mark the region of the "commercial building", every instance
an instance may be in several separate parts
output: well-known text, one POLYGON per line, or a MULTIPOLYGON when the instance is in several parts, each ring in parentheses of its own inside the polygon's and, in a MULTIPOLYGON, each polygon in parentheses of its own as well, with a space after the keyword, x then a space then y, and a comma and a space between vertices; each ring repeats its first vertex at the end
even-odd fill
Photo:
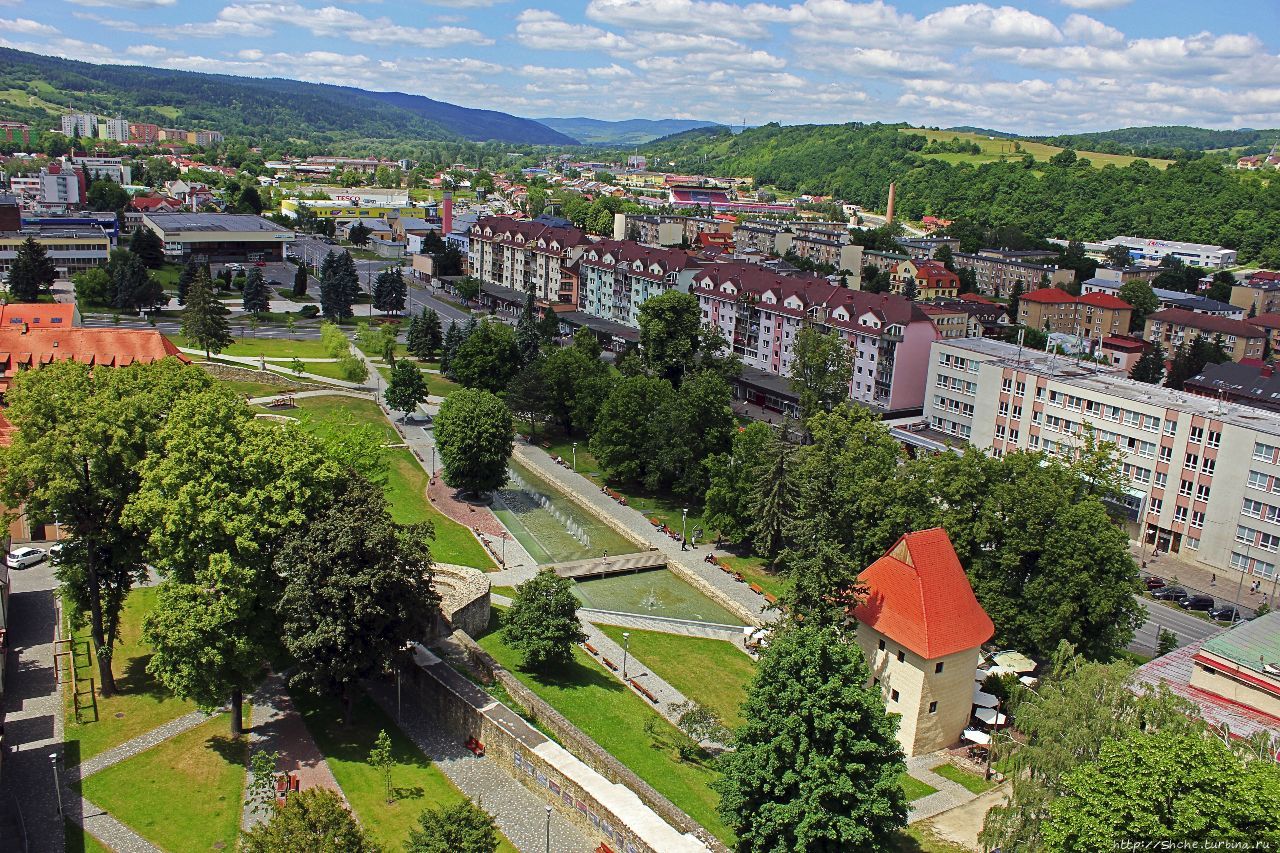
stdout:
POLYGON ((1183 344, 1201 336, 1220 341, 1233 361, 1249 358, 1262 358, 1265 334, 1262 330, 1248 322, 1210 315, 1196 313, 1179 308, 1170 308, 1151 314, 1146 321, 1144 339, 1152 343, 1160 342, 1168 354, 1183 344))
POLYGON ((573 289, 564 270, 578 257, 589 242, 585 233, 576 227, 553 225, 537 220, 527 221, 498 216, 481 217, 469 231, 471 270, 482 282, 522 292, 533 292, 536 299, 546 304, 572 304, 573 289))
POLYGON ((284 246, 294 241, 295 233, 262 217, 248 214, 182 213, 143 213, 142 224, 158 235, 164 243, 166 257, 175 261, 195 260, 201 262, 283 261, 284 246))
POLYGON ((1058 288, 1044 288, 1024 294, 1019 300, 1018 323, 1031 328, 1073 335, 1090 340, 1128 334, 1132 317, 1132 306, 1111 294, 1095 292, 1076 297, 1058 288))
POLYGON ((1166 256, 1172 256, 1189 265, 1217 269, 1235 266, 1237 262, 1237 251, 1219 246, 1177 241, 1168 241, 1126 236, 1118 236, 1101 242, 1104 251, 1111 246, 1122 246, 1128 249, 1131 258, 1139 262, 1157 266, 1166 256))
POLYGON ((715 263, 702 268, 693 278, 692 292, 699 297, 703 323, 719 329, 748 369, 734 390, 742 399, 777 411, 794 412, 794 398, 788 384, 796 334, 807 324, 838 334, 849 346, 853 369, 849 399, 885 413, 911 413, 921 410, 930 344, 940 335, 921 306, 897 295, 869 293, 840 287, 823 278, 778 275, 759 265, 736 263, 715 263))
MULTIPOLYGON (((1276 579, 1280 543, 1280 414, 1131 380, 1108 368, 984 338, 935 342, 930 361, 925 416, 928 427, 945 438, 955 437, 996 456, 1016 450, 1040 450, 1055 455, 1074 456, 1083 445, 1085 429, 1118 448, 1121 470, 1127 483, 1123 506, 1134 536, 1142 536, 1146 545, 1202 564, 1220 574, 1235 572, 1266 580, 1276 579)), ((897 430, 896 436, 926 445, 930 435, 897 430)))
POLYGON ((0 121, 0 140, 10 143, 21 144, 24 150, 30 147, 31 141, 31 130, 29 125, 20 122, 0 121))
POLYGON ((1164 688, 1193 705, 1210 729, 1242 740, 1260 736, 1272 744, 1280 739, 1280 612, 1271 612, 1203 640, 1190 643, 1139 667, 1134 674, 1135 689, 1164 688))
POLYGON ((699 265, 685 252, 646 246, 629 241, 603 240, 586 246, 577 259, 578 289, 577 305, 580 311, 593 316, 637 328, 640 306, 648 299, 674 289, 687 292, 699 265))
MULTIPOLYGON (((1074 281, 1074 271, 1050 265, 1035 264, 1026 258, 1025 253, 1006 250, 985 249, 976 254, 953 252, 952 263, 958 269, 973 269, 975 276, 976 287, 979 293, 1000 298, 1008 298, 1015 284, 1021 281, 1024 291, 1045 287, 1057 287, 1069 284, 1074 281)), ((1041 257, 1043 253, 1031 253, 1031 257, 1041 257)))
POLYGON ((1111 267, 1099 266, 1095 272, 1094 278, 1112 281, 1121 284, 1136 280, 1151 282, 1163 271, 1160 267, 1145 266, 1111 267))
POLYGON ((958 744, 973 712, 975 672, 981 659, 980 647, 994 635, 994 624, 978 602, 946 532, 941 527, 905 534, 888 552, 858 576, 866 588, 866 599, 854 608, 856 640, 868 660, 873 686, 880 689, 889 712, 900 716, 896 735, 907 757, 929 753, 958 744))
POLYGON ((896 294, 906 294, 909 285, 915 290, 915 298, 923 300, 931 300, 943 298, 954 298, 958 295, 959 281, 957 274, 950 271, 941 262, 905 260, 895 265, 891 273, 891 291, 896 294))
POLYGON ((343 221, 367 218, 379 218, 390 219, 400 216, 415 218, 436 218, 439 213, 438 204, 432 203, 419 205, 397 201, 381 202, 376 199, 362 199, 354 197, 341 197, 329 200, 323 200, 287 198, 281 201, 281 214, 296 218, 300 209, 305 208, 317 218, 343 221))
POLYGON ((58 272, 59 277, 64 278, 83 270, 103 265, 107 262, 112 245, 111 236, 98 225, 41 225, 26 223, 20 230, 0 230, 0 276, 7 276, 19 247, 30 237, 44 247, 48 258, 58 272))

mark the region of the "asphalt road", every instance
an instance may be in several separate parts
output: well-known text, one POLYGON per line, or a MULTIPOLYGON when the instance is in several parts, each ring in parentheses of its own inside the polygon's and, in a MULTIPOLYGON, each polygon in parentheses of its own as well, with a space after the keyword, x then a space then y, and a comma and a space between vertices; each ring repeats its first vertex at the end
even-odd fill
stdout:
POLYGON ((1180 646, 1212 636, 1224 630, 1224 626, 1216 624, 1189 613, 1174 605, 1168 605, 1139 596, 1134 596, 1149 614, 1146 623, 1136 631, 1135 638, 1128 648, 1137 653, 1150 656, 1156 653, 1158 632, 1162 629, 1171 630, 1177 635, 1180 646))

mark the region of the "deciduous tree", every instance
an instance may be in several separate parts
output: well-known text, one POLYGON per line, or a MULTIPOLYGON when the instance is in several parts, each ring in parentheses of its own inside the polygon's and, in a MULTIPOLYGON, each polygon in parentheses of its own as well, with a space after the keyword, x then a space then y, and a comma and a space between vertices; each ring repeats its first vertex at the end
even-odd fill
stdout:
POLYGON ((1119 298, 1133 307, 1129 331, 1139 333, 1144 329, 1146 317, 1159 310, 1160 302, 1150 284, 1141 280, 1134 280, 1122 284, 1117 293, 1119 298))
POLYGON ((419 403, 425 402, 428 396, 427 382, 418 366, 408 359, 403 359, 395 363, 385 394, 386 402, 391 409, 406 414, 415 410, 419 403))
POLYGON ((515 599, 503 618, 502 634, 504 641, 523 654, 524 669, 547 671, 568 665, 572 660, 572 646, 587 639, 577 618, 578 600, 572 592, 573 580, 559 576, 550 568, 543 568, 534 577, 517 587, 515 599))
POLYGON ((286 850, 296 853, 329 853, 340 850, 346 853, 379 853, 380 848, 368 838, 337 794, 325 788, 311 788, 290 794, 284 806, 278 809, 267 822, 255 826, 242 834, 241 849, 247 853, 276 853, 286 850))
POLYGON ((825 332, 816 326, 806 325, 796 335, 791 366, 791 389, 797 393, 801 416, 806 420, 821 411, 829 411, 836 405, 848 399, 852 370, 852 360, 848 345, 835 332, 825 332))
POLYGON ((435 421, 434 431, 447 483, 468 493, 476 494, 500 488, 507 480, 507 462, 510 457, 514 441, 514 429, 510 412, 498 397, 480 389, 463 389, 452 392, 442 403, 435 421))
POLYGON ((500 838, 493 817, 468 799, 463 799, 451 806, 428 807, 419 815, 417 828, 411 828, 405 846, 406 853, 493 853, 497 850, 500 838))
POLYGON ((894 835, 906 825, 907 807, 898 776, 906 769, 896 737, 896 722, 887 712, 878 688, 868 686, 871 677, 862 651, 850 637, 835 627, 807 623, 777 631, 761 658, 742 710, 745 723, 733 733, 733 750, 721 757, 722 776, 712 784, 721 796, 719 812, 738 838, 738 849, 750 851, 799 850, 875 850, 891 848, 894 835))
POLYGON ((734 433, 729 453, 718 453, 706 459, 711 483, 706 491, 704 514, 708 527, 719 531, 722 536, 732 542, 740 542, 746 539, 753 520, 751 509, 753 493, 756 487, 755 473, 764 460, 773 436, 772 427, 757 421, 734 433))
POLYGON ((487 320, 480 323, 451 356, 449 365, 452 377, 465 387, 482 389, 494 393, 504 390, 521 363, 515 333, 510 326, 493 320, 487 320))

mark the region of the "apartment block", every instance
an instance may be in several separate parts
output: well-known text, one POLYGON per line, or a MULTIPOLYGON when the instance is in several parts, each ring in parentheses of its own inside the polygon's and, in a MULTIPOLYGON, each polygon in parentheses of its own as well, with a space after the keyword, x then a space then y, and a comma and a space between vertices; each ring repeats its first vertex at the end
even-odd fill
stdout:
POLYGON ((649 299, 675 288, 686 293, 699 266, 686 252, 652 247, 629 241, 601 240, 584 248, 575 264, 578 276, 578 309, 588 314, 638 329, 639 307, 649 299))
POLYGON ((69 137, 76 136, 83 138, 93 138, 97 136, 99 117, 95 114, 69 114, 61 117, 61 129, 63 134, 69 137))
POLYGON ((617 213, 614 217, 613 239, 618 240, 630 240, 648 245, 670 247, 684 245, 696 248, 699 234, 731 231, 730 225, 714 218, 655 214, 645 215, 617 213))
POLYGON ((898 263, 910 260, 909 256, 905 254, 885 252, 874 250, 863 250, 863 266, 875 266, 877 270, 891 273, 898 263))
POLYGON ((1117 297, 1106 293, 1096 292, 1076 297, 1058 288, 1042 288, 1025 294, 1019 299, 1018 321, 1021 325, 1056 333, 1072 334, 1091 340, 1128 333, 1132 316, 1132 306, 1117 297))
POLYGON ((930 361, 925 416, 929 426, 996 456, 1016 450, 1037 450, 1070 457, 1079 452, 1087 431, 1118 448, 1118 461, 1127 483, 1123 504, 1135 534, 1140 534, 1150 546, 1199 562, 1220 573, 1235 571, 1265 579, 1275 578, 1280 554, 1280 414, 1137 382, 1107 368, 983 338, 935 342, 930 361))
MULTIPOLYGON (((973 269, 978 292, 999 298, 1009 298, 1015 283, 1021 282, 1024 290, 1067 285, 1075 279, 1073 271, 1030 262, 1025 255, 1004 250, 984 250, 977 254, 953 253, 953 265, 958 269, 973 269)), ((1038 253, 1032 253, 1032 257, 1040 257, 1038 253)))
POLYGON ((584 232, 577 228, 552 225, 536 220, 518 220, 507 217, 481 217, 469 231, 471 270, 482 282, 525 292, 533 291, 536 299, 549 304, 571 304, 573 289, 565 273, 566 267, 576 259, 590 242, 584 232))
POLYGON ((788 227, 778 224, 749 221, 738 224, 733 231, 735 250, 752 250, 768 255, 782 256, 791 248, 795 235, 788 227))
MULTIPOLYGON (((795 255, 816 264, 826 264, 838 272, 843 271, 860 279, 863 262, 863 246, 850 243, 848 232, 805 231, 795 234, 790 249, 795 255)), ((857 283, 850 281, 850 286, 858 287, 857 283)))
POLYGON ((1233 361, 1262 357, 1266 333, 1250 322, 1197 313, 1179 308, 1171 308, 1154 313, 1147 318, 1144 334, 1144 339, 1152 343, 1160 342, 1168 355, 1181 344, 1203 337, 1220 340, 1233 361))
POLYGON ((127 142, 130 138, 130 124, 120 117, 103 119, 97 126, 98 138, 120 142, 127 142))
POLYGON ((930 300, 942 298, 954 298, 958 295, 959 279, 957 275, 946 268, 942 263, 935 261, 925 261, 905 260, 895 265, 891 273, 891 291, 896 294, 905 294, 909 283, 914 286, 917 299, 930 300))
POLYGON ((1233 285, 1230 300, 1231 304, 1256 314, 1272 313, 1280 310, 1280 273, 1268 271, 1258 271, 1242 282, 1233 285))
POLYGON ((136 143, 147 145, 157 143, 161 137, 161 129, 158 125, 145 123, 131 123, 129 126, 129 140, 136 143))
POLYGON ((886 413, 917 412, 922 407, 929 346, 940 334, 920 305, 899 296, 858 291, 832 284, 824 278, 778 275, 756 264, 716 263, 697 271, 691 291, 700 299, 703 323, 721 330, 747 368, 777 378, 775 399, 750 400, 775 408, 784 408, 786 377, 790 377, 795 337, 803 326, 812 325, 840 336, 848 344, 854 368, 849 394, 853 401, 886 413))

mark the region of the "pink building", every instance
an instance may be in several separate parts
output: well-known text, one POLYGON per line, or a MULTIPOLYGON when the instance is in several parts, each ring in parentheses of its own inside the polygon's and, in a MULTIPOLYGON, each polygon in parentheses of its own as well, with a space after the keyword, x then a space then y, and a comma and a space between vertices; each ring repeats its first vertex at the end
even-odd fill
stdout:
POLYGON ((857 291, 831 284, 825 278, 785 276, 753 264, 727 263, 709 265, 694 276, 691 292, 699 297, 704 324, 719 328, 747 368, 739 387, 747 401, 781 411, 794 410, 794 397, 789 388, 793 344, 802 325, 811 324, 840 335, 850 348, 854 363, 849 399, 888 414, 909 414, 922 410, 931 344, 941 335, 920 306, 900 296, 857 291))

